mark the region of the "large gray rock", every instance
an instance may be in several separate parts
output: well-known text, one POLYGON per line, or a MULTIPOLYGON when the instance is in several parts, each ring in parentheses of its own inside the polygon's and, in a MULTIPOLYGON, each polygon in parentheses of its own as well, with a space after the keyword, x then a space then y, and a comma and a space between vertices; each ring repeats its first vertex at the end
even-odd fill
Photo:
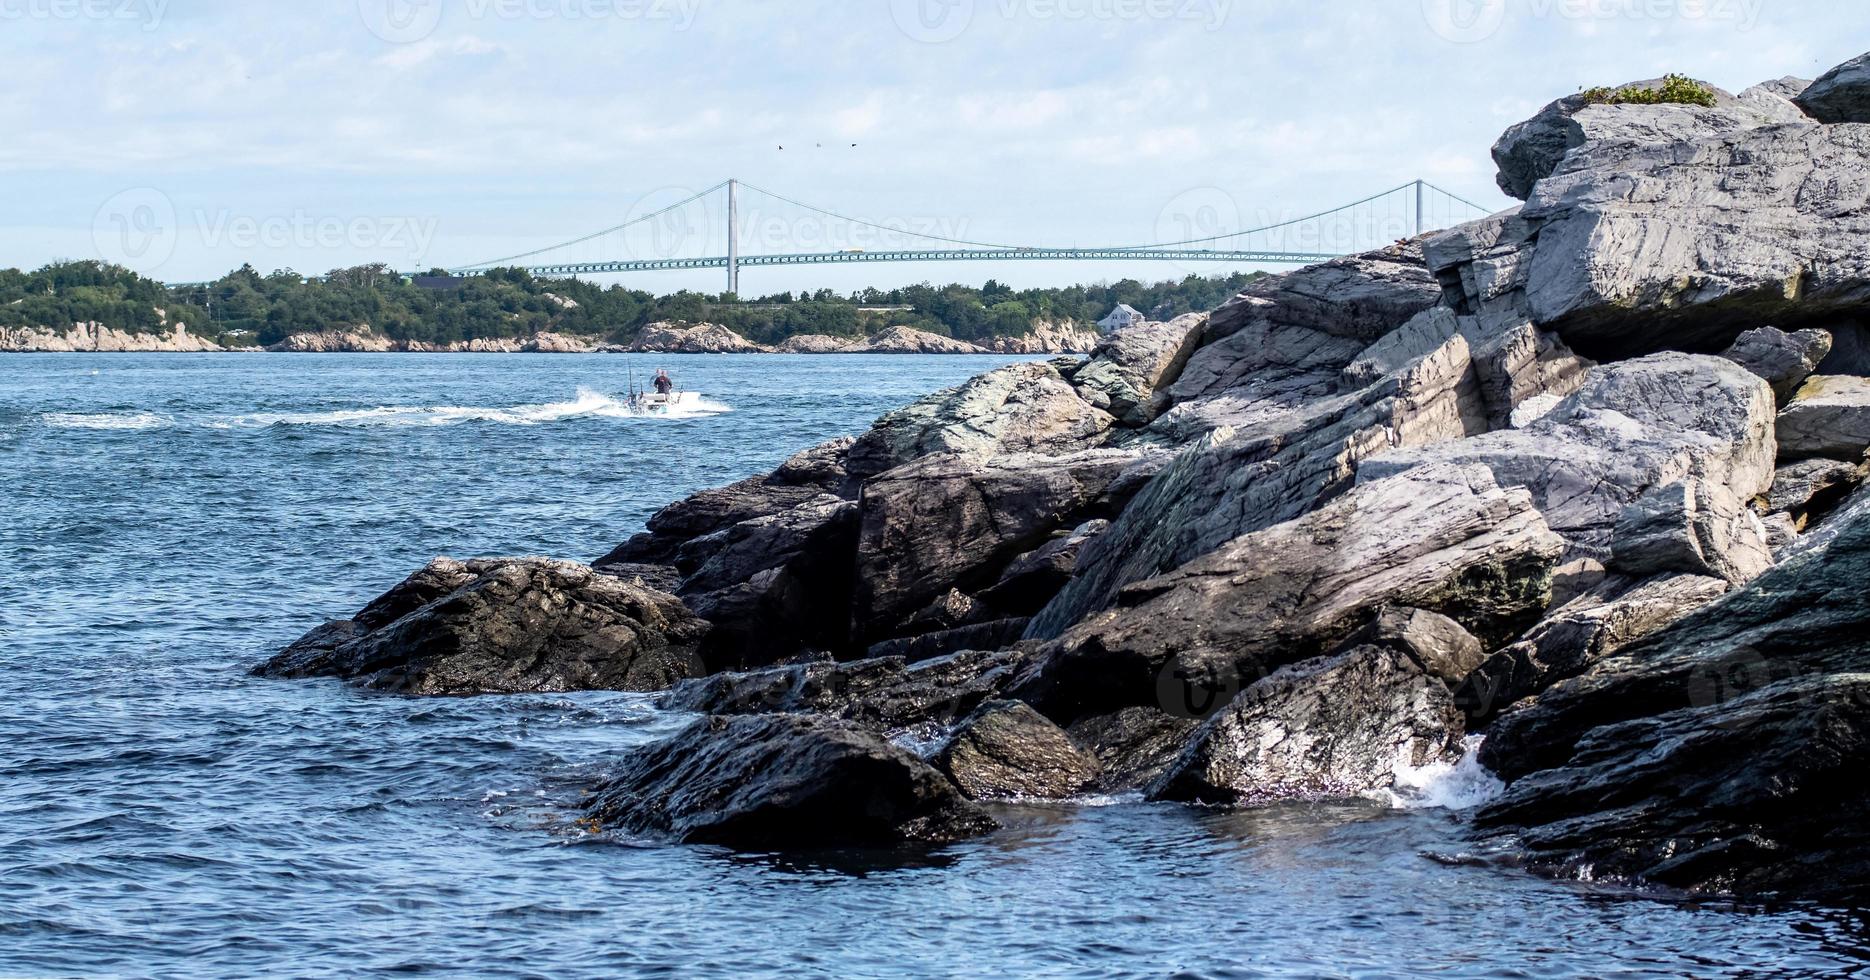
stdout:
POLYGON ((1780 458, 1789 461, 1820 457, 1852 462, 1860 461, 1870 447, 1870 378, 1839 376, 1816 376, 1807 381, 1779 415, 1778 432, 1780 458))
POLYGON ((1199 343, 1209 320, 1207 314, 1191 314, 1167 323, 1148 322, 1122 328, 1103 339, 1086 363, 1072 373, 1071 382, 1091 403, 1111 413, 1124 425, 1135 427, 1147 424, 1158 414, 1157 390, 1174 381, 1199 343))
POLYGON ((339 677, 365 687, 415 695, 462 695, 603 690, 656 691, 705 672, 699 653, 710 629, 676 598, 575 564, 537 559, 458 561, 441 558, 364 609, 354 620, 329 623, 306 636, 254 671, 258 675, 283 678, 339 677))
POLYGON ((1557 172, 1537 184, 1525 207, 1439 235, 1426 246, 1430 264, 1458 313, 1491 319, 1529 318, 1536 326, 1556 332, 1578 353, 1603 360, 1669 349, 1713 352, 1727 348, 1745 329, 1770 321, 1789 329, 1821 324, 1859 308, 1870 294, 1870 182, 1864 179, 1870 128, 1788 124, 1741 130, 1690 142, 1631 144, 1588 143, 1570 152, 1557 172))
POLYGON ((1460 746, 1465 728, 1448 686, 1400 651, 1371 645, 1289 667, 1256 682, 1203 724, 1185 751, 1148 792, 1151 798, 1236 806, 1259 805, 1285 800, 1355 797, 1392 787, 1398 767, 1420 767, 1446 758, 1460 746))
POLYGON ((1242 428, 1265 422, 1319 397, 1342 393, 1341 372, 1367 347, 1439 301, 1439 292, 1416 243, 1404 243, 1381 250, 1336 260, 1257 282, 1212 315, 1202 342, 1166 393, 1171 409, 1149 427, 1152 434, 1170 442, 1188 442, 1222 426, 1242 428))
MULTIPOLYGON (((667 507, 650 518, 645 531, 593 563, 600 569, 625 564, 670 564, 677 550, 690 542, 745 522, 782 513, 811 502, 827 493, 844 493, 848 480, 844 460, 854 440, 844 437, 796 454, 770 474, 720 488, 705 490, 667 507)), ((690 549, 690 561, 698 556, 690 549)))
POLYGON ((867 479, 926 456, 942 453, 1024 453, 1062 455, 1098 446, 1114 421, 1110 414, 1087 403, 1050 363, 1031 362, 1005 366, 884 416, 850 448, 848 467, 853 478, 867 479))
POLYGON ((1765 497, 1768 513, 1789 515, 1793 521, 1796 531, 1803 532, 1813 519, 1828 513, 1865 482, 1868 473, 1865 462, 1852 463, 1819 458, 1789 464, 1776 471, 1773 484, 1765 497))
POLYGON ((1451 686, 1458 686, 1486 660, 1486 647, 1458 622, 1446 616, 1421 609, 1395 607, 1381 611, 1370 626, 1352 641, 1358 645, 1388 647, 1406 653, 1428 673, 1439 678, 1451 686))
POLYGON ((1829 332, 1817 329, 1803 330, 1788 334, 1771 326, 1744 333, 1723 356, 1768 381, 1781 405, 1788 402, 1833 350, 1833 338, 1829 332))
POLYGON ((1371 346, 1344 370, 1345 383, 1359 387, 1406 366, 1409 362, 1458 336, 1467 340, 1480 397, 1486 407, 1488 427, 1495 429, 1522 427, 1541 416, 1581 386, 1593 362, 1575 355, 1555 336, 1524 322, 1489 322, 1476 317, 1458 317, 1447 307, 1438 307, 1422 313, 1371 346))
POLYGON ((1165 461, 1161 454, 1095 450, 1064 456, 1024 454, 993 456, 950 454, 929 457, 874 478, 864 487, 856 559, 855 623, 858 637, 873 642, 899 636, 909 617, 954 588, 968 594, 992 586, 1010 562, 1046 542, 1055 532, 1114 515, 1141 484, 1142 479, 1165 461))
POLYGON ((1559 607, 1518 641, 1489 657, 1458 692, 1458 700, 1473 723, 1479 723, 1559 682, 1574 677, 1629 644, 1669 626, 1726 594, 1731 587, 1725 580, 1691 575, 1672 575, 1640 582, 1617 577, 1559 607))
POLYGON ((1651 489, 1624 510, 1614 531, 1611 569, 1638 578, 1674 572, 1718 578, 1739 586, 1753 580, 1773 565, 1773 558, 1766 531, 1755 511, 1724 486, 1691 479, 1651 489))
POLYGON ((1240 537, 1172 572, 1123 588, 1113 608, 1089 618, 1046 646, 1012 692, 1062 723, 1146 703, 1197 717, 1210 714, 1247 683, 1288 664, 1330 652, 1391 605, 1426 610, 1448 616, 1486 643, 1502 642, 1529 626, 1550 602, 1551 574, 1564 543, 1549 531, 1525 490, 1503 490, 1483 467, 1424 467, 1390 481, 1364 486, 1306 517, 1240 537))
POLYGON ((1098 776, 1098 760, 1074 743, 1068 734, 1028 706, 1018 702, 1000 701, 985 704, 961 723, 931 761, 971 799, 1062 799, 1080 792, 1098 776))
POLYGON ((1793 100, 1812 118, 1825 123, 1870 123, 1870 54, 1865 54, 1839 65, 1806 87, 1793 100))
POLYGON ((1625 509, 1652 488, 1693 477, 1729 489, 1744 500, 1765 491, 1771 485, 1774 457, 1773 397, 1765 381, 1724 359, 1680 354, 1662 354, 1594 369, 1582 388, 1542 418, 1523 429, 1493 432, 1454 442, 1394 451, 1363 463, 1358 482, 1382 480, 1421 465, 1446 463, 1487 466, 1501 485, 1527 487, 1551 528, 1566 537, 1580 556, 1607 558, 1614 529, 1625 509))
POLYGON ((643 749, 624 762, 619 773, 596 788, 588 812, 597 827, 636 834, 665 835, 683 842, 718 844, 741 848, 781 848, 947 842, 991 831, 996 824, 964 798, 951 782, 921 759, 868 730, 836 719, 794 715, 709 717, 666 740, 643 749))
MULTIPOLYGON (((1778 123, 1804 121, 1798 109, 1784 99, 1738 98, 1715 88, 1717 105, 1710 107, 1681 104, 1591 104, 1581 92, 1549 103, 1533 118, 1509 128, 1493 148, 1493 158, 1501 170, 1496 181, 1505 194, 1525 201, 1538 181, 1550 177, 1571 151, 1589 142, 1617 145, 1662 145, 1693 140, 1778 123)), ((1661 78, 1631 84, 1653 89, 1662 87, 1661 78)))
POLYGON ((1318 400, 1237 433, 1223 427, 1183 453, 1145 488, 1104 534, 1087 546, 1078 574, 1035 620, 1027 635, 1042 639, 1055 637, 1086 616, 1108 605, 1124 586, 1176 568, 1235 538, 1307 514, 1350 488, 1362 461, 1397 447, 1430 444, 1485 430, 1485 416, 1465 339, 1458 336, 1374 384, 1348 395, 1318 400))

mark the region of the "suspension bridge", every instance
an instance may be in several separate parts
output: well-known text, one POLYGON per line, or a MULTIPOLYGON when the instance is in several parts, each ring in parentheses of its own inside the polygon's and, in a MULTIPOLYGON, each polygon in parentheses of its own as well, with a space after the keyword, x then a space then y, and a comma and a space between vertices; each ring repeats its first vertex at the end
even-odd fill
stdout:
POLYGON ((863 263, 1055 261, 1165 261, 1206 264, 1311 264, 1381 247, 1400 239, 1486 216, 1492 210, 1421 179, 1327 210, 1235 230, 1227 228, 1231 202, 1218 190, 1166 208, 1165 222, 1193 233, 1177 240, 1107 247, 1068 247, 976 241, 911 226, 908 222, 886 224, 810 205, 732 178, 614 226, 564 242, 447 270, 461 276, 514 266, 541 277, 567 277, 666 270, 725 269, 727 292, 740 293, 740 270, 749 267, 863 263), (748 194, 858 230, 888 243, 888 247, 798 250, 743 251, 748 231, 742 200, 748 194), (695 257, 666 254, 699 237, 693 209, 725 202, 724 237, 725 253, 695 257))

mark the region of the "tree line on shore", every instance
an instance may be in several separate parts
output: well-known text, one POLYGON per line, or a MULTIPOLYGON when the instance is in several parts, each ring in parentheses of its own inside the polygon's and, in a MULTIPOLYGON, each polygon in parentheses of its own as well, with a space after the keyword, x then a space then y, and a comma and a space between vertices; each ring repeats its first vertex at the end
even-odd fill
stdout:
POLYGON ((439 270, 414 280, 379 264, 339 269, 317 278, 284 269, 263 275, 246 265, 211 283, 170 287, 119 266, 93 261, 56 262, 33 272, 0 268, 0 326, 63 331, 78 323, 94 323, 125 332, 148 333, 180 327, 225 346, 272 345, 294 334, 369 328, 397 341, 443 344, 465 340, 528 337, 543 330, 628 343, 648 324, 660 322, 719 323, 758 343, 776 344, 796 335, 817 334, 854 339, 900 324, 969 342, 1026 335, 1042 323, 1092 324, 1123 303, 1161 320, 1218 306, 1262 273, 1242 273, 1147 283, 1135 281, 1018 290, 990 279, 984 286, 919 284, 890 290, 786 292, 750 299, 685 291, 665 295, 574 279, 538 278, 519 268, 496 269, 460 278, 439 270))

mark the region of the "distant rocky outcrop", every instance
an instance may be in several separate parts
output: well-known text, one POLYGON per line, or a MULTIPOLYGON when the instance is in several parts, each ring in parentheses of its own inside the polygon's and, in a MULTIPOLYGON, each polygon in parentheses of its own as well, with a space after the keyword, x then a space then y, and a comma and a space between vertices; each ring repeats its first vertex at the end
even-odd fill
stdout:
POLYGON ((978 354, 987 352, 973 344, 905 326, 893 326, 845 350, 849 353, 899 354, 978 354))
POLYGON ((141 333, 121 331, 92 322, 75 324, 65 331, 15 327, 0 327, 0 352, 43 353, 68 352, 216 352, 224 350, 219 345, 188 332, 182 325, 178 324, 163 332, 141 333))
MULTIPOLYGON (((1703 892, 1855 900, 1870 894, 1870 807, 1861 773, 1870 756, 1870 257, 1870 126, 1855 124, 1861 63, 1811 84, 1781 78, 1701 106, 1556 103, 1500 140, 1501 183, 1527 203, 1484 220, 1260 281, 1210 315, 1142 325, 1101 339, 1089 356, 1010 364, 886 414, 865 432, 800 453, 772 473, 672 503, 597 566, 439 565, 284 653, 269 670, 447 692, 588 686, 668 688, 665 706, 706 716, 668 741, 621 754, 590 815, 622 832, 752 847, 951 840, 989 827, 969 799, 1057 799, 1112 792, 1224 806, 1389 793, 1402 771, 1454 763, 1474 733, 1487 736, 1478 759, 1508 785, 1470 826, 1488 854, 1550 874, 1638 880, 1703 892)), ((931 351, 955 342, 896 333, 890 344, 931 351)))
POLYGON ((747 340, 727 327, 716 324, 684 326, 663 322, 646 325, 628 348, 629 352, 687 354, 755 353, 768 352, 767 348, 747 340))
POLYGON ((300 353, 382 353, 397 349, 396 343, 386 337, 367 330, 329 330, 313 333, 303 333, 293 334, 266 349, 273 352, 300 353))
POLYGON ((848 352, 858 342, 850 339, 811 334, 792 336, 783 341, 774 349, 776 353, 789 354, 827 354, 848 352))
POLYGON ((1034 324, 1029 332, 1021 336, 995 337, 979 345, 990 352, 1021 355, 1050 354, 1090 354, 1103 340, 1097 329, 1085 329, 1070 321, 1059 323, 1051 321, 1041 321, 1034 324))

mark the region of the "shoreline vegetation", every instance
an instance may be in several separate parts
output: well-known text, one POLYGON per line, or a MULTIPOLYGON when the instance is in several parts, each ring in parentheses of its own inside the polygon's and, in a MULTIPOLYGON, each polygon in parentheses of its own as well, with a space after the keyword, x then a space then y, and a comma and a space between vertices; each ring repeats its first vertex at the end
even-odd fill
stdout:
POLYGON ((921 284, 890 290, 774 294, 753 299, 682 291, 664 295, 571 279, 540 279, 520 269, 498 269, 459 278, 439 270, 409 279, 382 265, 352 267, 309 278, 287 269, 263 276, 247 265, 210 284, 170 287, 124 268, 95 261, 57 262, 33 272, 0 268, 0 352, 215 352, 219 351, 561 353, 1088 353, 1100 341, 1095 323, 1121 304, 1161 321, 1212 308, 1265 275, 1258 273, 1019 290, 991 280, 982 286, 921 284))

